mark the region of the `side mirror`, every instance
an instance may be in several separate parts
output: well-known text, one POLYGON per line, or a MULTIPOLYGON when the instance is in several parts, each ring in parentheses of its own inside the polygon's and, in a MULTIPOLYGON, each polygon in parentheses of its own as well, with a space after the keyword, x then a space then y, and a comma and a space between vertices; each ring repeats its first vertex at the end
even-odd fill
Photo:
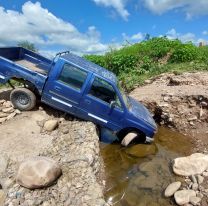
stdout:
POLYGON ((115 108, 117 104, 116 101, 112 100, 110 103, 110 107, 113 108, 115 108))

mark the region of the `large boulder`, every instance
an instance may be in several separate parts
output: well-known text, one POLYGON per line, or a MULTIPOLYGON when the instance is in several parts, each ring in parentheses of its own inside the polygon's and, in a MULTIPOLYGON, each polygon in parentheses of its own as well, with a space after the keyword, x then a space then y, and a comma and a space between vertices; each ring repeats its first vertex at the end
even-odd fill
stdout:
POLYGON ((175 174, 183 176, 189 176, 198 174, 202 174, 204 171, 208 169, 208 155, 202 154, 200 153, 196 153, 186 157, 176 158, 173 163, 173 170, 175 174))
POLYGON ((41 157, 36 157, 30 158, 21 163, 19 167, 16 179, 18 184, 27 188, 32 189, 42 188, 50 185, 60 176, 62 172, 61 169, 57 163, 52 159, 45 157, 43 157, 39 156, 41 157))
POLYGON ((184 205, 189 203, 190 202, 190 198, 192 197, 196 197, 196 192, 192 190, 180 190, 176 192, 175 192, 174 196, 175 200, 178 205, 184 205))

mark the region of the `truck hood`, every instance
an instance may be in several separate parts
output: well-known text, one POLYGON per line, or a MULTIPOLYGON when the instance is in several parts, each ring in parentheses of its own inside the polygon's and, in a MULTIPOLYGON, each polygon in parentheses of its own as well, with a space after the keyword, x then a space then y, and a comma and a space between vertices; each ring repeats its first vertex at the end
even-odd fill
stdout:
POLYGON ((131 97, 129 97, 130 106, 129 111, 132 114, 137 118, 144 120, 146 122, 155 129, 157 128, 156 124, 152 116, 146 107, 142 104, 136 100, 131 97))

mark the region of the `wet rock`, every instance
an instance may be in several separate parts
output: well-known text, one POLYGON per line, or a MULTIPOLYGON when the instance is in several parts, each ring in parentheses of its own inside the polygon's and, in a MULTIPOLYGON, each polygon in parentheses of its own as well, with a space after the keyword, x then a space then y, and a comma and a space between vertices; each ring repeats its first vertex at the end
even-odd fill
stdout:
POLYGON ((176 191, 179 190, 180 186, 181 188, 181 182, 173 182, 175 183, 171 183, 166 189, 164 195, 166 196, 164 197, 169 197, 173 196, 176 191))
POLYGON ((200 175, 197 175, 197 181, 199 185, 203 183, 204 179, 204 177, 200 175))
POLYGON ((196 192, 192 190, 182 190, 175 192, 174 196, 175 200, 178 205, 182 205, 186 204, 190 202, 190 197, 196 197, 196 192))
POLYGON ((136 145, 134 145, 129 148, 126 149, 126 153, 136 157, 144 157, 150 155, 154 155, 157 151, 156 145, 152 144, 153 145, 138 144, 136 145))
POLYGON ((44 125, 44 129, 49 132, 50 132, 56 129, 58 125, 58 121, 56 120, 50 120, 46 121, 44 125))
POLYGON ((19 167, 16 179, 18 184, 27 188, 32 189, 40 188, 45 187, 51 184, 60 176, 62 172, 58 164, 52 159, 45 157, 33 157, 35 158, 30 158, 24 161, 19 167))
POLYGON ((190 197, 190 203, 195 206, 197 205, 201 202, 201 198, 197 197, 190 197))
POLYGON ((186 157, 176 158, 173 163, 173 170, 175 174, 183 176, 189 176, 198 174, 202 174, 208 167, 208 155, 205 155, 200 153, 196 153, 186 157))

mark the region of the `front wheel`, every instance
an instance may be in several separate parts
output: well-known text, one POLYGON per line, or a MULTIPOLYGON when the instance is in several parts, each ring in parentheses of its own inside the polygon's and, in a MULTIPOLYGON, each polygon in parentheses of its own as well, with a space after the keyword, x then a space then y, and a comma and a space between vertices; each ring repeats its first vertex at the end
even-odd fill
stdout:
POLYGON ((36 103, 36 97, 34 93, 28 89, 26 88, 17 88, 12 91, 10 95, 10 99, 14 107, 22 111, 26 111, 31 110, 35 107, 36 103))

